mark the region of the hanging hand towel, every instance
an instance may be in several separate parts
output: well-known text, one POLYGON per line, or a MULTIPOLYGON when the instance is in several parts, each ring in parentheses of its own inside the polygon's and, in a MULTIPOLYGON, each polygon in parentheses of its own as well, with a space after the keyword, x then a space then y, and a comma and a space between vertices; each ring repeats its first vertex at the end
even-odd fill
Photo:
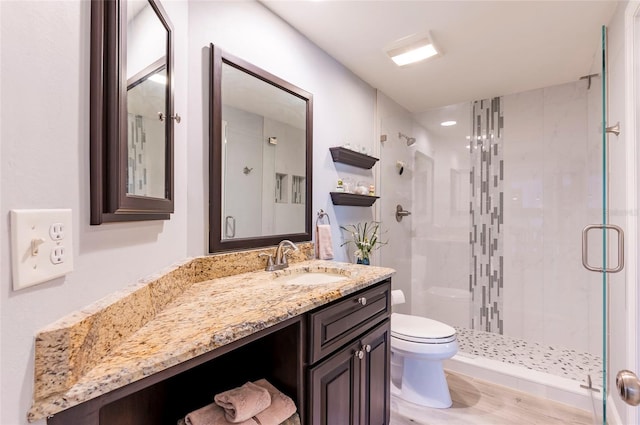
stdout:
POLYGON ((216 404, 224 409, 227 421, 234 423, 239 423, 247 420, 264 410, 271 405, 271 396, 267 390, 251 382, 247 382, 243 386, 215 395, 214 400, 216 404))
POLYGON ((316 255, 318 259, 325 260, 329 260, 334 258, 333 253, 332 241, 331 236, 331 226, 328 224, 320 224, 316 226, 316 255))

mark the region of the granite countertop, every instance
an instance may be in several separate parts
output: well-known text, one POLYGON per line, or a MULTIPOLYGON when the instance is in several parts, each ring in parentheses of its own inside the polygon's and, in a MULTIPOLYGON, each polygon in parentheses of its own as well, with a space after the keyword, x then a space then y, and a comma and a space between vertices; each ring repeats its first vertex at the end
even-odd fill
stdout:
POLYGON ((312 260, 293 264, 287 269, 273 272, 257 271, 203 281, 191 285, 173 299, 153 318, 112 349, 94 366, 63 391, 40 399, 36 398, 28 416, 30 422, 49 416, 191 359, 288 319, 294 317, 390 277, 394 273, 394 269, 328 261, 312 260), (338 282, 310 285, 285 283, 278 280, 280 276, 311 271, 324 271, 344 275, 347 279, 338 282))

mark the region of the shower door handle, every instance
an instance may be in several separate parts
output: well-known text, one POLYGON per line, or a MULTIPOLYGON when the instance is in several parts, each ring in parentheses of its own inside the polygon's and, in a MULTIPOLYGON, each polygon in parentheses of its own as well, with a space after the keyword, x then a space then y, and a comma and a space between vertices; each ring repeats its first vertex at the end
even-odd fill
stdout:
POLYGON ((225 237, 228 238, 233 238, 235 237, 236 229, 236 221, 234 217, 232 216, 226 216, 225 219, 225 237))
POLYGON ((582 232, 582 265, 588 270, 598 272, 617 273, 624 269, 624 233, 623 229, 615 225, 606 225, 596 224, 594 225, 589 225, 584 228, 582 232), (591 267, 588 263, 588 232, 593 229, 614 230, 618 235, 618 265, 614 268, 591 267))

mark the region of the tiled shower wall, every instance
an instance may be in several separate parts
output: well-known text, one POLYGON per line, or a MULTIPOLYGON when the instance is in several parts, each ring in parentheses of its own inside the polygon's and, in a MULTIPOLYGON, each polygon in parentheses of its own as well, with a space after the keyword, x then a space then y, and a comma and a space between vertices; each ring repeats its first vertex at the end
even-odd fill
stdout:
MULTIPOLYGON (((581 231, 587 224, 602 222, 602 156, 600 124, 601 118, 599 79, 595 79, 589 89, 585 80, 504 96, 504 123, 504 222, 507 230, 504 234, 505 272, 504 305, 504 335, 540 343, 548 346, 569 348, 579 352, 600 353, 602 342, 602 275, 585 270, 581 261, 581 231)), ((595 234, 588 250, 595 265, 602 254, 595 234)))
POLYGON ((503 150, 503 131, 504 125, 502 109, 502 98, 497 97, 473 102, 472 111, 472 132, 470 144, 471 158, 471 169, 470 173, 471 193, 470 207, 471 225, 469 234, 471 249, 469 284, 469 289, 472 295, 472 306, 471 327, 475 329, 503 334, 503 306, 504 268, 503 245, 504 204, 503 181, 504 177, 503 150))
POLYGON ((147 144, 144 117, 140 115, 128 113, 128 137, 129 143, 128 156, 127 193, 136 195, 147 196, 147 177, 146 156, 145 148, 147 144))
MULTIPOLYGON (((601 111, 598 106, 601 94, 594 84, 588 91, 586 80, 569 83, 456 106, 458 126, 465 133, 444 133, 438 124, 450 115, 451 107, 432 110, 415 116, 426 130, 426 136, 418 137, 418 148, 428 166, 422 172, 417 160, 413 176, 415 188, 425 200, 414 194, 412 266, 411 312, 460 327, 492 332, 535 343, 595 354, 601 352, 602 300, 601 275, 585 271, 581 262, 581 231, 586 224, 600 222, 602 213, 602 152, 599 126, 601 111), (473 167, 471 193, 467 194, 467 214, 456 215, 458 200, 466 198, 455 190, 465 185, 452 183, 453 177, 473 167), (443 288, 472 294, 473 302, 469 308, 462 298, 453 299, 452 292, 435 292, 443 288)), ((594 260, 603 257, 596 241, 588 249, 594 260)))

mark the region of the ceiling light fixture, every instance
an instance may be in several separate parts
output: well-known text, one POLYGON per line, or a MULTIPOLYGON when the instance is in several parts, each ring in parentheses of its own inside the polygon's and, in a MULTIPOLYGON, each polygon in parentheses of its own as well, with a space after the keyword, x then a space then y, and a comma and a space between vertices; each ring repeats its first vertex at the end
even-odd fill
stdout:
POLYGON ((442 123, 440 125, 444 127, 453 126, 457 124, 457 122, 453 120, 451 120, 449 121, 440 122, 442 123))
POLYGON ((156 74, 158 73, 154 74, 148 78, 149 80, 157 83, 166 85, 166 76, 161 74, 156 74))
POLYGON ((386 49, 387 55, 399 66, 403 66, 421 61, 439 54, 440 53, 436 48, 428 35, 421 34, 408 37, 398 41, 397 43, 386 49))

